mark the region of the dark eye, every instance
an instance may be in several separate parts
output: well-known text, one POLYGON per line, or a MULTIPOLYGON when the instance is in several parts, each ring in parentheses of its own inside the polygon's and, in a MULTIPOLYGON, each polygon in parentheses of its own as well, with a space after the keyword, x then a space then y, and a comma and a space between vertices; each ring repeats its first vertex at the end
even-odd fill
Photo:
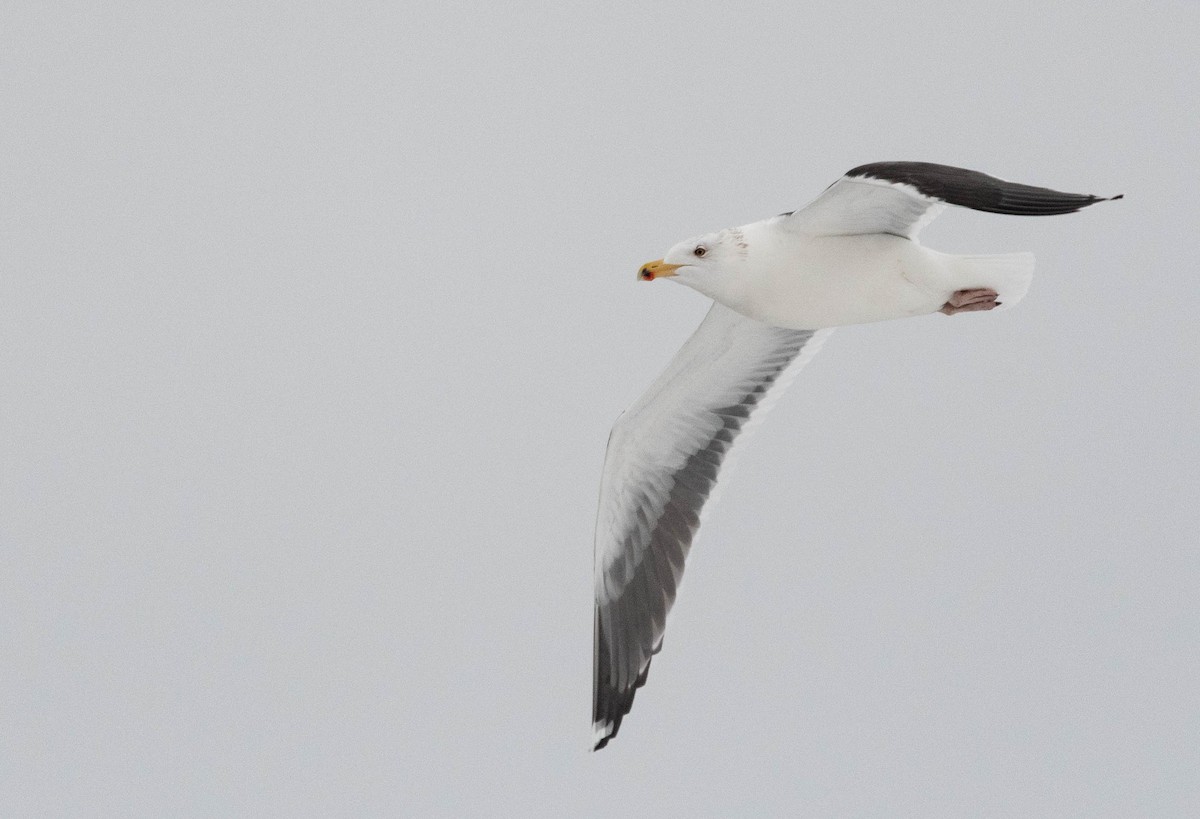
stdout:
POLYGON ((702 257, 706 255, 707 250, 703 245, 699 245, 695 247, 693 252, 696 257, 702 257))

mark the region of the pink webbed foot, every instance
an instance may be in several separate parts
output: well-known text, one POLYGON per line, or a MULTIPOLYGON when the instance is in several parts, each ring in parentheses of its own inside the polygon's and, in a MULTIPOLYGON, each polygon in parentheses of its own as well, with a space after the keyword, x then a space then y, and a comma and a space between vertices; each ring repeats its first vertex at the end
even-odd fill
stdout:
POLYGON ((998 295, 996 291, 987 288, 962 290, 955 292, 939 311, 946 315, 953 315, 966 312, 985 311, 993 309, 1002 303, 997 301, 998 295))

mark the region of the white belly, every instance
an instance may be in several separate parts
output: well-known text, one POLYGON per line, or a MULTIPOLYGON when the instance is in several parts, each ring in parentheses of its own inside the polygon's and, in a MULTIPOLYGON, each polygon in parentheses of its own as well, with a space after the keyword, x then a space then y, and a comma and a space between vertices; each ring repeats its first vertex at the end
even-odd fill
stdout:
POLYGON ((763 247, 748 260, 745 300, 734 308, 765 323, 796 329, 809 329, 879 321, 937 312, 954 289, 945 256, 900 237, 876 234, 868 235, 828 237, 787 237, 774 246, 763 247))

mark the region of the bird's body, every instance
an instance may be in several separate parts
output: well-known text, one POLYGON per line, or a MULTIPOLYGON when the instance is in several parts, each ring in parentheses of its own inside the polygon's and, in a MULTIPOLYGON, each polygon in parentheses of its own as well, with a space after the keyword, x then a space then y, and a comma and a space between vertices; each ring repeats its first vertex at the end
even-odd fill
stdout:
POLYGON ((1026 292, 1034 263, 1031 254, 1006 254, 1002 256, 958 256, 936 252, 906 238, 885 234, 814 236, 773 229, 782 217, 737 228, 745 242, 745 265, 740 287, 721 302, 747 316, 772 325, 796 329, 818 329, 936 313, 956 291, 977 288, 997 289, 1003 304, 1014 305, 1026 292))
POLYGON ((644 281, 667 276, 715 299, 708 315, 661 375, 613 427, 604 466, 596 528, 593 711, 593 748, 602 748, 615 735, 662 644, 665 626, 706 501, 713 495, 723 463, 742 430, 772 402, 836 327, 940 312, 949 315, 1011 306, 1026 295, 1034 267, 1029 253, 980 256, 945 255, 919 245, 916 234, 947 204, 1004 214, 1049 215, 1073 212, 1104 199, 1011 183, 973 171, 927 163, 891 162, 855 167, 802 210, 687 240, 638 271, 644 281))

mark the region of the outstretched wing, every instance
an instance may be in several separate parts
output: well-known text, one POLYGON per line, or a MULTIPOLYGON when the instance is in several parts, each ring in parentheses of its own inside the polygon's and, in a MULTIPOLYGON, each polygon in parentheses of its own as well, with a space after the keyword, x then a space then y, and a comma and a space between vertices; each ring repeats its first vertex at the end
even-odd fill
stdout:
POLYGON ((616 421, 610 436, 602 478, 595 544, 595 592, 593 733, 594 749, 602 748, 614 736, 631 706, 636 688, 645 683, 651 658, 661 647, 667 613, 674 601, 688 551, 699 526, 700 512, 714 490, 720 468, 737 436, 752 418, 758 416, 817 350, 832 330, 800 331, 767 326, 715 302, 703 322, 645 394, 616 421))
POLYGON ((948 204, 994 213, 1018 215, 1054 215, 1074 212, 1107 198, 1090 195, 1058 192, 1050 189, 1009 182, 978 172, 939 164, 919 162, 881 162, 855 167, 803 209, 783 216, 781 226, 810 235, 850 235, 880 233, 891 234, 911 239, 948 204))

